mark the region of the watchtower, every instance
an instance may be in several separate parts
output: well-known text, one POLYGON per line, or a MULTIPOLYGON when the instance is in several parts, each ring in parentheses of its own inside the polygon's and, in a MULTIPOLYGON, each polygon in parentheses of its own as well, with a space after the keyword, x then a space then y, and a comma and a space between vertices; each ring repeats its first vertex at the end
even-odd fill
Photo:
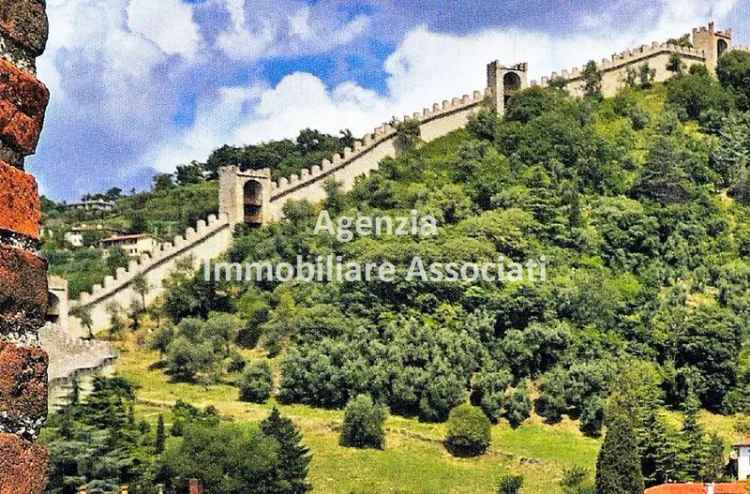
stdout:
POLYGON ((500 65, 499 61, 493 61, 487 65, 487 76, 488 84, 492 97, 492 105, 499 114, 504 114, 507 103, 511 96, 515 93, 528 87, 528 64, 522 63, 509 67, 500 65))
POLYGON ((718 63, 719 58, 726 52, 732 49, 732 30, 720 31, 715 31, 715 22, 710 22, 707 27, 702 27, 693 29, 692 33, 694 49, 695 48, 704 52, 706 66, 711 73, 715 73, 718 63))
POLYGON ((220 214, 226 214, 231 225, 244 224, 256 226, 262 225, 271 219, 268 215, 271 190, 271 169, 241 171, 238 166, 229 166, 220 170, 219 188, 219 208, 220 214))

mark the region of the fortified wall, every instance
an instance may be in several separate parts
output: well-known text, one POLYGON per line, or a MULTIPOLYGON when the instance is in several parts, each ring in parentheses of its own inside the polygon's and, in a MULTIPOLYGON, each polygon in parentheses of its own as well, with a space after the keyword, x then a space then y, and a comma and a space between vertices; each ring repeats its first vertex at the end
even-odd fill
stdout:
MULTIPOLYGON (((645 65, 654 70, 654 82, 664 82, 675 75, 666 68, 674 54, 680 57, 685 71, 694 65, 704 65, 711 73, 715 73, 720 56, 733 49, 747 50, 747 47, 733 47, 732 30, 716 31, 713 21, 706 26, 693 29, 690 38, 692 47, 684 47, 666 42, 656 42, 614 54, 608 59, 604 59, 597 63, 597 68, 602 76, 602 94, 606 97, 614 96, 627 85, 628 70, 635 70, 637 74, 641 66, 645 65)), ((585 83, 583 77, 583 69, 575 67, 570 70, 563 70, 559 73, 554 72, 549 76, 541 78, 541 82, 532 81, 531 85, 546 87, 553 81, 561 79, 566 82, 566 88, 572 96, 583 96, 585 92, 585 83)))
POLYGON ((49 32, 44 0, 0 0, 0 494, 41 494, 46 486, 48 454, 45 448, 35 443, 38 433, 47 416, 47 355, 39 346, 38 330, 44 325, 47 311, 47 263, 38 255, 41 209, 36 183, 33 177, 23 171, 25 157, 35 152, 49 98, 48 90, 36 77, 35 60, 44 50, 49 32))
MULTIPOLYGON (((581 69, 575 68, 529 83, 527 63, 505 66, 496 61, 487 65, 487 85, 485 89, 438 102, 420 111, 377 127, 342 153, 291 176, 273 181, 270 169, 241 171, 237 166, 226 167, 220 171, 220 216, 210 218, 171 243, 161 244, 153 255, 146 255, 93 288, 92 292, 82 294, 79 300, 70 302, 71 309, 82 307, 89 310, 94 321, 94 332, 109 327, 108 305, 114 303, 124 308, 137 296, 131 285, 135 275, 144 274, 152 288, 146 302, 151 302, 163 292, 162 282, 180 259, 191 257, 197 269, 201 262, 217 257, 230 247, 233 226, 240 224, 261 225, 282 220, 285 202, 292 200, 306 200, 314 203, 325 199, 324 183, 331 178, 340 183, 344 191, 351 190, 357 177, 366 175, 376 169, 383 158, 395 156, 399 152, 398 123, 408 120, 418 121, 422 140, 428 142, 465 126, 471 116, 484 106, 490 106, 502 114, 513 93, 535 85, 548 86, 552 78, 564 78, 568 91, 574 95, 583 95, 583 77, 581 69)), ((655 81, 661 83, 674 75, 666 67, 673 55, 679 55, 686 69, 699 63, 714 71, 719 57, 728 50, 744 48, 732 47, 732 31, 716 31, 713 23, 692 31, 693 49, 666 43, 654 43, 620 53, 596 65, 602 76, 602 89, 605 96, 613 96, 626 85, 628 69, 638 70, 644 64, 655 70, 655 81)), ((71 335, 85 335, 86 331, 75 318, 71 318, 71 335)))

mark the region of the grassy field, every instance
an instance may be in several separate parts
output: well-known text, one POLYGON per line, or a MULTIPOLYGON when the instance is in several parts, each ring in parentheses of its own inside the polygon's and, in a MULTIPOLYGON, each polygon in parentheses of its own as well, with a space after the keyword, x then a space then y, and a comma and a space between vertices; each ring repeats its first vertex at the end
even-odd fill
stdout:
POLYGON ((560 493, 558 483, 565 468, 578 464, 592 470, 600 441, 583 436, 572 421, 549 426, 536 417, 514 431, 505 422, 493 427, 492 447, 488 453, 477 459, 457 459, 448 454, 442 444, 446 424, 430 424, 395 416, 390 417, 387 423, 387 442, 385 451, 363 450, 339 447, 338 438, 343 413, 338 410, 328 410, 299 405, 280 405, 272 401, 261 406, 237 401, 237 389, 228 383, 208 386, 171 382, 161 371, 148 369, 158 358, 157 354, 126 343, 120 345, 122 354, 117 364, 117 373, 138 385, 138 415, 153 423, 161 413, 169 424, 169 406, 179 398, 199 407, 214 405, 224 417, 240 422, 262 420, 274 404, 300 427, 307 445, 314 454, 309 477, 316 493, 346 494, 357 493, 459 493, 463 494, 495 492, 499 477, 508 472, 525 475, 525 493, 560 493))

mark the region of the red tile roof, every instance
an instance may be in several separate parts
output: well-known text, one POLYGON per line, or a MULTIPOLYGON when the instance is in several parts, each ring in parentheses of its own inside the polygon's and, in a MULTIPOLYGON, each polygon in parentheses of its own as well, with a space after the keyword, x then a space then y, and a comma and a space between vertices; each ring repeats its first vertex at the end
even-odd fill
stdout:
MULTIPOLYGON (((644 494, 706 494, 707 490, 705 485, 700 483, 684 483, 680 484, 664 484, 646 489, 644 494)), ((714 490, 714 494, 747 494, 747 482, 734 482, 732 483, 715 483, 714 490)))
POLYGON ((750 446, 750 437, 746 437, 742 440, 737 442, 738 443, 733 444, 733 447, 745 447, 750 446))

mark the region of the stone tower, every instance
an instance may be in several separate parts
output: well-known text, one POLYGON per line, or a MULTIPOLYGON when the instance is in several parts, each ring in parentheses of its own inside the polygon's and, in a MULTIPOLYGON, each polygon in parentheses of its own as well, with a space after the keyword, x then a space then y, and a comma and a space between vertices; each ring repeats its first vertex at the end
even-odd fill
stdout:
POLYGON ((219 186, 219 213, 227 215, 232 226, 239 224, 261 225, 270 221, 269 210, 271 187, 271 169, 240 171, 238 166, 228 166, 220 169, 219 186))
POLYGON ((44 325, 48 302, 47 263, 38 254, 41 211, 36 182, 24 169, 24 158, 35 152, 49 98, 48 90, 36 77, 36 58, 44 51, 48 34, 48 22, 45 9, 45 0, 0 0, 0 494, 40 494, 45 491, 47 472, 47 450, 34 442, 47 415, 47 355, 38 347, 38 331, 44 325))
POLYGON ((504 114, 507 102, 514 92, 528 88, 528 67, 526 63, 523 63, 508 67, 500 65, 499 61, 493 61, 487 65, 487 78, 488 84, 492 97, 492 104, 494 109, 500 114, 504 114))
POLYGON ((732 30, 722 31, 716 31, 714 22, 709 22, 708 27, 694 28, 692 34, 694 47, 704 52, 706 66, 711 73, 715 73, 720 56, 726 52, 732 49, 732 30))

